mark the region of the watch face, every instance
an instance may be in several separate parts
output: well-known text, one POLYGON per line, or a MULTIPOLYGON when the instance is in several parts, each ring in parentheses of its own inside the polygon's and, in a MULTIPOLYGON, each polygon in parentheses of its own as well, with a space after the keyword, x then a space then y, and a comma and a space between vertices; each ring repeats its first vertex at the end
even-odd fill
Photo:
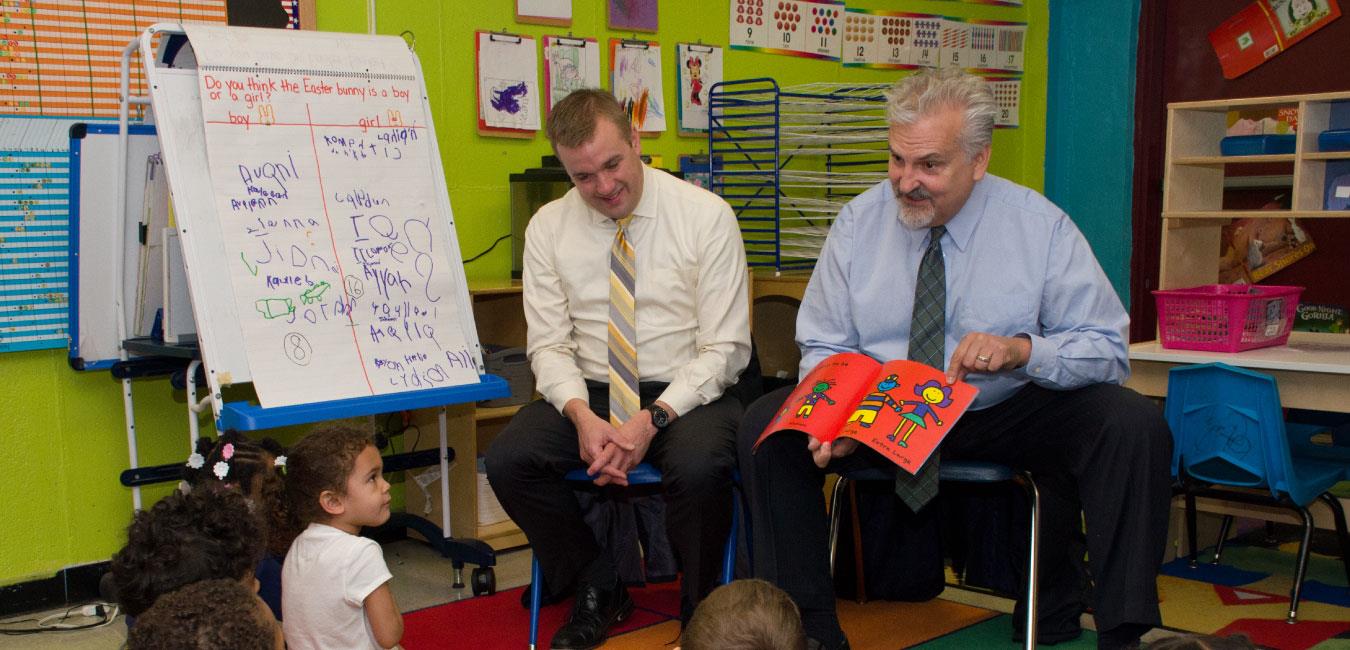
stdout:
POLYGON ((658 428, 664 428, 668 423, 668 415, 665 410, 658 406, 653 405, 646 408, 652 413, 652 424, 658 428))

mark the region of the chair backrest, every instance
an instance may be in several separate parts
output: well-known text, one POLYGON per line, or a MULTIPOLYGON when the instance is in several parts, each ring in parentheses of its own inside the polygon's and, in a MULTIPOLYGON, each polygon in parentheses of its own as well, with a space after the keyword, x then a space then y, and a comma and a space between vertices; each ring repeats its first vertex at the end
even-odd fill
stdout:
POLYGON ((1166 417, 1174 437, 1172 468, 1175 477, 1183 470, 1190 476, 1209 483, 1243 487, 1266 487, 1277 497, 1286 492, 1290 463, 1278 393, 1274 379, 1266 375, 1220 363, 1175 367, 1169 373, 1166 417))

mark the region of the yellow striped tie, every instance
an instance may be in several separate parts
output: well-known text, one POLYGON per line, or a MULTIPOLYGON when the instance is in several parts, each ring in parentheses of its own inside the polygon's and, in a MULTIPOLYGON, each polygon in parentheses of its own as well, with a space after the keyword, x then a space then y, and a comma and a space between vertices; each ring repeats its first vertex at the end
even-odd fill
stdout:
POLYGON ((635 261, 634 250, 626 235, 628 226, 632 219, 631 215, 617 221, 618 229, 611 249, 610 268, 610 300, 608 342, 610 423, 619 426, 633 416, 639 408, 638 385, 638 368, 635 325, 635 261))

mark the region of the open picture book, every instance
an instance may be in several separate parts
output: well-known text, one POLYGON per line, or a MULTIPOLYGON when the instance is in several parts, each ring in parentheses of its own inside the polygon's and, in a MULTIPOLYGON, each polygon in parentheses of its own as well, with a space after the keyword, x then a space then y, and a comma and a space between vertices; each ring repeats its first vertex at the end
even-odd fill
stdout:
POLYGON ((798 384, 755 444, 756 448, 769 436, 782 431, 802 431, 823 442, 831 442, 840 437, 853 438, 877 451, 911 474, 917 472, 970 405, 979 390, 964 382, 946 383, 945 372, 914 361, 896 360, 881 363, 861 353, 838 353, 823 360, 798 384))

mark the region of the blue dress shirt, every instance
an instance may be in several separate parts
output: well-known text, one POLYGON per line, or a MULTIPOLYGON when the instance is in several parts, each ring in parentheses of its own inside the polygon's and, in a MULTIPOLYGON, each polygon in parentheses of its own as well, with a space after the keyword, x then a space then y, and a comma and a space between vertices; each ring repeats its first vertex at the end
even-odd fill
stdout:
MULTIPOLYGON (((1126 342, 1129 317, 1081 233, 1063 211, 1037 192, 987 173, 975 186, 964 206, 948 223, 942 244, 946 270, 946 320, 944 365, 966 333, 983 332, 1002 336, 1029 335, 1032 345, 1030 359, 1023 368, 992 374, 970 372, 965 379, 981 391, 971 408, 982 409, 1002 402, 1029 381, 1051 389, 1072 389, 1096 383, 1123 383, 1129 373, 1126 342)), ((801 377, 827 356, 841 351, 860 352, 882 361, 907 358, 917 271, 929 239, 929 229, 909 230, 899 219, 899 206, 889 181, 883 181, 846 204, 835 220, 804 295, 797 321, 796 340, 802 351, 801 377)))

